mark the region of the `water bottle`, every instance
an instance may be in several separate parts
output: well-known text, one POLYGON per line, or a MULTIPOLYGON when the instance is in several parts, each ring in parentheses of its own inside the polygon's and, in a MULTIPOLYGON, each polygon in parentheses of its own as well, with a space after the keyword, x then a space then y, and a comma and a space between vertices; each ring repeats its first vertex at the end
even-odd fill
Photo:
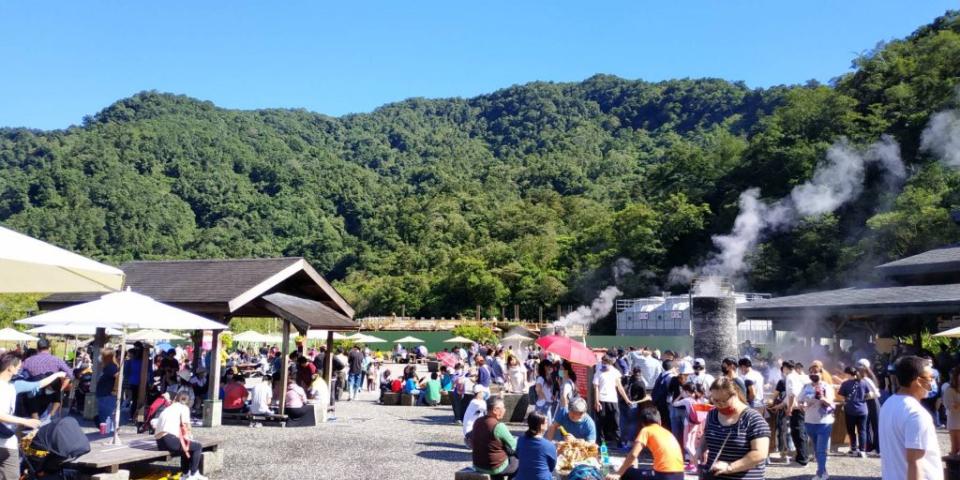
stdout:
POLYGON ((601 463, 604 469, 607 470, 610 464, 608 450, 605 440, 601 445, 599 451, 600 451, 601 463))
POLYGON ((107 425, 107 433, 109 434, 113 434, 115 429, 114 416, 112 413, 107 419, 106 421, 107 425))

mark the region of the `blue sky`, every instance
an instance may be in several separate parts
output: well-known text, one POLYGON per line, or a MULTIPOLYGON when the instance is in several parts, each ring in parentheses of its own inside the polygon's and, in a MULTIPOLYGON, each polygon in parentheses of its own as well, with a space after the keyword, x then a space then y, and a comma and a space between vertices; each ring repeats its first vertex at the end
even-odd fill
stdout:
POLYGON ((515 84, 539 80, 576 82, 599 72, 652 81, 683 77, 719 77, 759 87, 817 79, 824 82, 849 70, 851 59, 880 41, 903 37, 950 8, 958 8, 957 0, 891 1, 886 0, 724 1, 455 1, 376 1, 328 2, 266 1, 60 2, 20 0, 0 2, 0 125, 49 129, 66 127, 124 97, 149 89, 190 95, 229 108, 302 108, 333 115, 369 111, 382 104, 412 97, 473 96, 515 84))

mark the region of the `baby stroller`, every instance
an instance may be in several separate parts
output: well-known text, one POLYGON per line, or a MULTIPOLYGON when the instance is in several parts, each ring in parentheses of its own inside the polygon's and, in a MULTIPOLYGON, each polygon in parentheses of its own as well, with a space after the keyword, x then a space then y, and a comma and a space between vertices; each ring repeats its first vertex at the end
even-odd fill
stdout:
POLYGON ((78 477, 75 472, 64 470, 61 465, 90 452, 90 443, 74 418, 70 417, 62 417, 40 427, 33 436, 24 437, 20 444, 23 461, 26 473, 25 479, 63 480, 78 477))

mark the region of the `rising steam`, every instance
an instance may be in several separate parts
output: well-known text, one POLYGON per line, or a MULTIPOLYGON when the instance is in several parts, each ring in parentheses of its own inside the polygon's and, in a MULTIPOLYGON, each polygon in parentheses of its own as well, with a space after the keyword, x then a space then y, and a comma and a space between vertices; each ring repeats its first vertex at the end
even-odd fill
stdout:
POLYGON ((951 168, 960 169, 960 110, 947 110, 934 115, 922 133, 921 140, 921 149, 935 155, 941 163, 951 168))
POLYGON ((687 283, 696 276, 718 276, 735 278, 748 269, 747 256, 756 246, 763 234, 792 227, 804 217, 816 216, 831 212, 858 196, 862 191, 867 167, 876 164, 883 170, 888 184, 899 186, 905 177, 906 171, 900 157, 899 146, 890 136, 883 136, 881 140, 864 150, 857 150, 844 139, 833 145, 826 154, 826 162, 818 167, 809 181, 795 187, 788 196, 771 203, 764 202, 760 197, 760 188, 751 188, 742 193, 739 200, 740 210, 730 234, 713 236, 712 240, 717 249, 703 265, 695 269, 684 266, 672 269, 669 278, 671 283, 687 283))
POLYGON ((615 299, 624 293, 613 285, 604 289, 592 302, 590 306, 580 306, 574 311, 563 317, 553 324, 557 327, 581 326, 587 328, 598 320, 607 316, 613 308, 615 299))

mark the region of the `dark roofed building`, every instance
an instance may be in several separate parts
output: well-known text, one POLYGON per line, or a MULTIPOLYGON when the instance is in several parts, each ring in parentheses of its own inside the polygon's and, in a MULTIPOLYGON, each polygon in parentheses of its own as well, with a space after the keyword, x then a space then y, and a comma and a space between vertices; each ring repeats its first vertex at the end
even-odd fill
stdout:
MULTIPOLYGON (((348 319, 353 318, 354 310, 338 292, 302 257, 287 258, 150 261, 133 261, 120 266, 126 275, 125 286, 167 304, 222 321, 239 316, 276 316, 261 298, 272 293, 282 293, 315 301, 348 319)), ((97 299, 101 294, 92 293, 52 294, 39 302, 39 307, 45 311, 97 299)))
POLYGON ((916 334, 925 326, 934 330, 939 322, 951 321, 960 314, 960 246, 946 246, 877 266, 875 270, 882 280, 875 285, 814 292, 774 298, 737 305, 739 319, 772 319, 777 330, 790 330, 791 323, 808 319, 834 319, 839 326, 850 320, 876 320, 886 335, 916 334))

